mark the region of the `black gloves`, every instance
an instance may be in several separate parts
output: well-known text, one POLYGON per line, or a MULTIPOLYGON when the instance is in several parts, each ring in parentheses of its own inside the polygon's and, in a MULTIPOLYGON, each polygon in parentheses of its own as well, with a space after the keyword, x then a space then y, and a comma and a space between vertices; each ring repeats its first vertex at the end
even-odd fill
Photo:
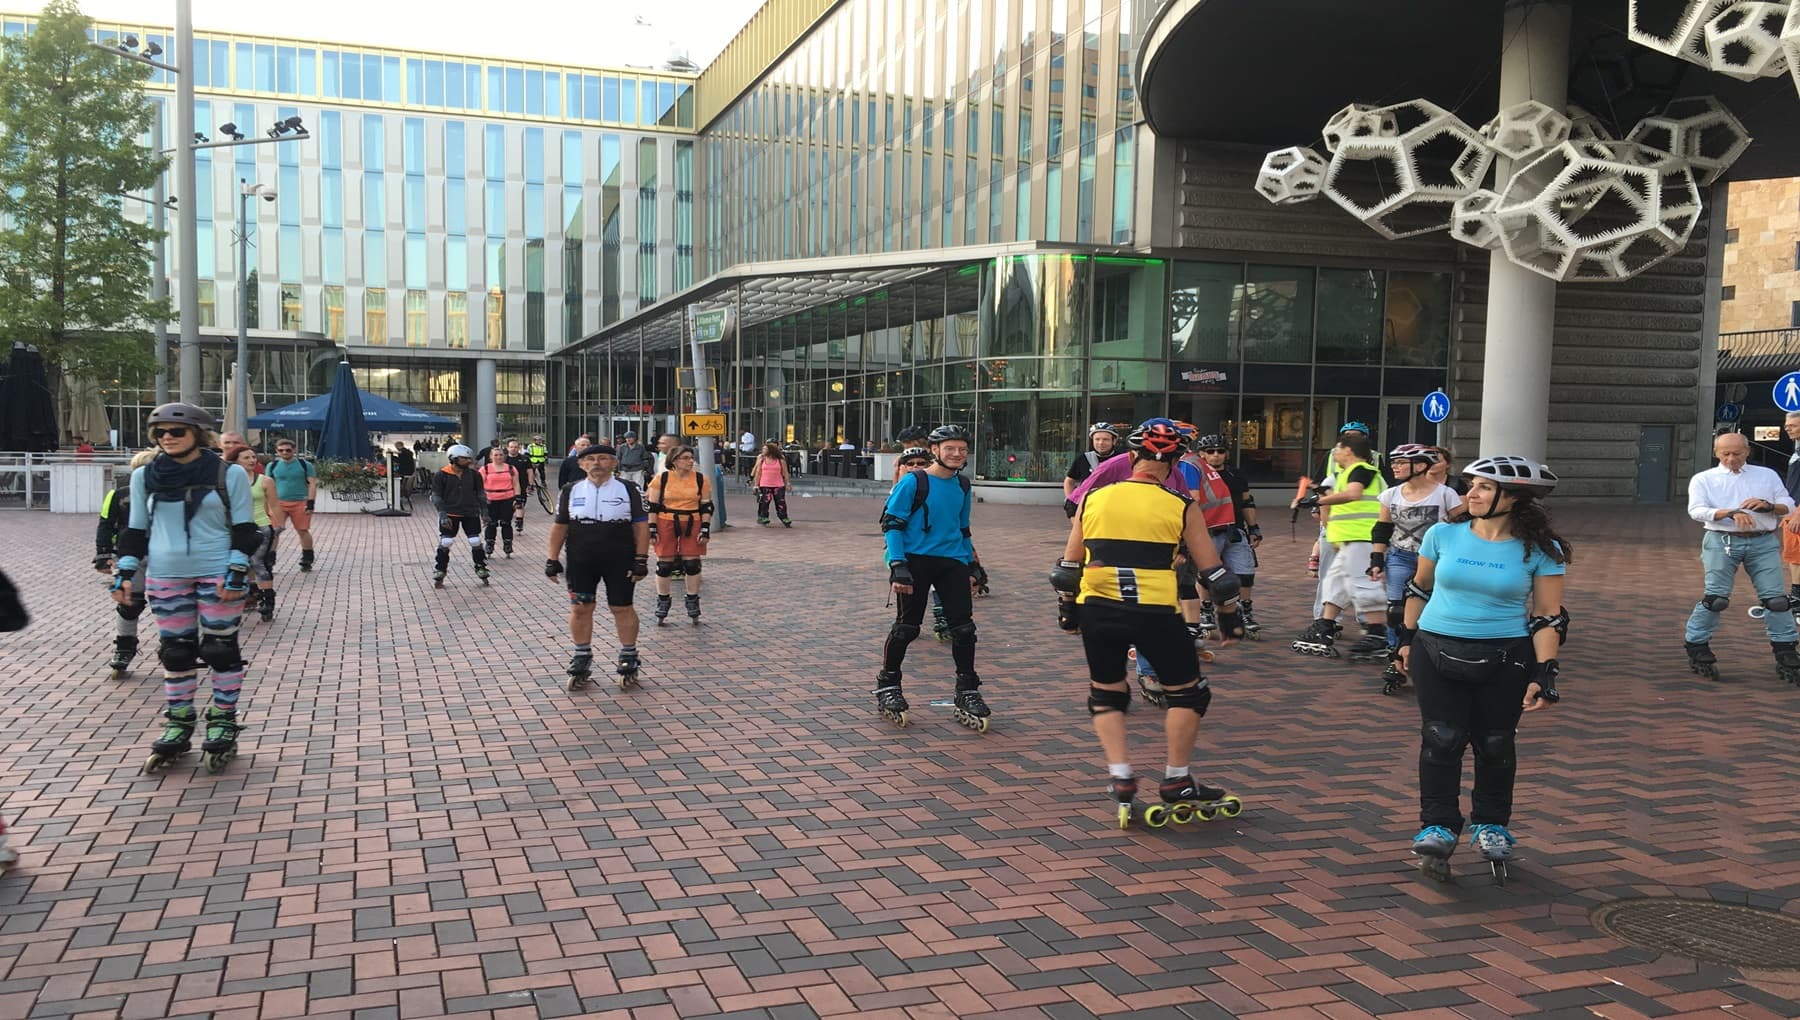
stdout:
POLYGON ((1552 705, 1560 700, 1560 694, 1556 686, 1556 679, 1560 670, 1559 660, 1553 658, 1537 664, 1528 678, 1528 683, 1537 683, 1540 688, 1538 697, 1552 705))
POLYGON ((649 570, 647 556, 636 556, 629 574, 631 580, 635 583, 641 581, 648 576, 649 570))
POLYGON ((1385 572, 1386 568, 1386 555, 1385 551, 1371 551, 1369 555, 1369 565, 1365 572, 1366 575, 1373 577, 1375 571, 1379 570, 1385 572))
POLYGON ((305 501, 305 510, 310 513, 315 511, 315 505, 316 499, 310 498, 305 501))
POLYGON ((557 578, 563 571, 563 566, 560 560, 556 559, 547 559, 545 563, 544 571, 546 578, 557 578))
POLYGON ((988 573, 978 560, 970 563, 969 575, 976 589, 986 591, 989 585, 989 577, 988 573))
POLYGON ((104 574, 110 572, 114 562, 114 558, 108 554, 97 554, 93 560, 93 567, 95 571, 104 574))
POLYGON ((702 522, 699 529, 699 535, 700 541, 705 542, 710 540, 711 529, 710 528, 710 522, 702 522))
POLYGON ((1058 625, 1061 630, 1068 632, 1076 632, 1079 628, 1079 604, 1073 597, 1058 597, 1058 625))
POLYGON ((903 560, 890 561, 890 583, 905 586, 911 586, 915 583, 907 562, 903 560))
POLYGON ((1217 625, 1221 634, 1228 640, 1235 640, 1243 638, 1245 634, 1241 612, 1238 608, 1227 608, 1222 604, 1217 607, 1217 625))
POLYGON ((1050 583, 1056 591, 1072 595, 1078 593, 1084 565, 1075 561, 1064 559, 1058 561, 1049 574, 1050 583))

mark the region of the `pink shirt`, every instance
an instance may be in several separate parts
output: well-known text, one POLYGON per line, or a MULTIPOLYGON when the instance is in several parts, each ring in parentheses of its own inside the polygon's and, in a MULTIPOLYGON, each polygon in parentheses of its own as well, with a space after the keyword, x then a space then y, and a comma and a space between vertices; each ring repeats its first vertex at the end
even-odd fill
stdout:
MULTIPOLYGON (((1069 499, 1078 505, 1082 503, 1086 495, 1094 489, 1130 479, 1133 472, 1132 457, 1127 453, 1114 456, 1098 464, 1070 495, 1069 499)), ((1165 488, 1184 496, 1189 496, 1177 464, 1171 464, 1169 473, 1162 483, 1165 488)))
POLYGON ((765 457, 759 465, 758 487, 777 488, 785 485, 783 474, 784 463, 779 459, 765 457))

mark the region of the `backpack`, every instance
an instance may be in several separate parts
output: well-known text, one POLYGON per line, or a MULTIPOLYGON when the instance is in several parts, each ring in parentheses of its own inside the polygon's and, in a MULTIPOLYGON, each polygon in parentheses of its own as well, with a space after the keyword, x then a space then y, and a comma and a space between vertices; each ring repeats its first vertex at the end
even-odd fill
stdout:
MULTIPOLYGON (((227 484, 228 471, 231 465, 221 458, 218 476, 211 488, 217 493, 226 516, 228 529, 236 523, 232 518, 232 509, 227 484)), ((152 521, 157 500, 150 498, 146 498, 147 525, 152 521)), ((189 491, 198 488, 205 488, 205 486, 188 486, 189 491)), ((129 482, 123 488, 129 494, 129 482)))
MULTIPOLYGON (((922 524, 923 530, 930 531, 929 509, 926 503, 929 483, 928 478, 928 469, 914 469, 910 473, 915 483, 908 518, 909 522, 913 515, 923 511, 924 515, 922 524)), ((966 502, 971 492, 971 484, 968 478, 960 472, 954 476, 960 484, 966 502)))
MULTIPOLYGON (((697 481, 696 501, 704 505, 707 479, 705 474, 697 470, 695 473, 697 481)), ((666 485, 670 475, 670 471, 664 470, 657 478, 653 484, 657 486, 660 498, 666 498, 666 485)), ((665 510, 665 513, 696 513, 699 511, 681 511, 665 510)), ((647 495, 648 485, 644 491, 647 495)))

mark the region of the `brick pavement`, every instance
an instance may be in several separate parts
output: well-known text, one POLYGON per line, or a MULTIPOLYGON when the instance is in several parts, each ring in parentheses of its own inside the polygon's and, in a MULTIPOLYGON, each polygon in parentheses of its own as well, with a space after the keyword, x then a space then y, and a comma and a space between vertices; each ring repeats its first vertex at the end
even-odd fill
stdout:
MULTIPOLYGON (((89 520, 7 512, 5 568, 21 582, 37 623, 0 641, 13 694, 0 709, 0 810, 13 820, 23 863, 0 881, 0 1017, 984 1016, 1773 1016, 1800 1015, 1795 975, 1750 975, 1621 946, 1587 925, 1588 907, 1623 895, 1674 894, 1800 910, 1792 724, 1800 692, 1776 683, 1767 649, 1735 606, 1718 645, 1728 682, 1705 687, 1684 670, 1678 624, 1698 589, 1697 538, 1678 510, 1563 510, 1578 552, 1563 706, 1525 722, 1513 884, 1496 889, 1464 848, 1455 887, 1423 883, 1408 866, 1417 721, 1410 699, 1376 695, 1374 672, 1291 655, 1280 640, 1229 648, 1211 672, 1218 692, 1196 764, 1247 799, 1242 818, 1178 830, 1118 832, 1100 795, 1077 640, 1056 632, 1044 572, 1066 532, 1055 509, 978 506, 974 524, 997 594, 979 605, 981 667, 998 714, 992 734, 974 735, 925 702, 949 694, 948 650, 927 639, 913 646, 908 679, 918 721, 899 732, 874 718, 867 693, 886 623, 873 503, 862 499, 796 499, 794 531, 738 526, 717 539, 707 574, 706 625, 646 630, 646 686, 630 694, 561 691, 563 599, 539 571, 542 522, 484 591, 459 550, 446 591, 427 584, 433 532, 427 519, 322 519, 320 569, 300 576, 284 549, 280 620, 248 625, 245 756, 216 778, 188 762, 162 777, 137 776, 161 696, 148 654, 131 680, 104 679, 112 623, 88 557, 89 520)), ((1259 613, 1277 640, 1304 624, 1303 546, 1274 524, 1259 580, 1259 613)), ((1139 706, 1130 723, 1139 768, 1159 765, 1157 714, 1139 706)))

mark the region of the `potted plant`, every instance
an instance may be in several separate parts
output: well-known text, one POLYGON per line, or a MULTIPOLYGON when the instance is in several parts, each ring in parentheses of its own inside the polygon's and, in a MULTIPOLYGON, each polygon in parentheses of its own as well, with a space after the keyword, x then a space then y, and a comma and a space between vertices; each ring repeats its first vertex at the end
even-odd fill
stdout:
POLYGON ((319 512, 361 512, 370 504, 384 500, 387 471, 385 464, 374 462, 321 460, 316 463, 319 494, 318 507, 319 512))

